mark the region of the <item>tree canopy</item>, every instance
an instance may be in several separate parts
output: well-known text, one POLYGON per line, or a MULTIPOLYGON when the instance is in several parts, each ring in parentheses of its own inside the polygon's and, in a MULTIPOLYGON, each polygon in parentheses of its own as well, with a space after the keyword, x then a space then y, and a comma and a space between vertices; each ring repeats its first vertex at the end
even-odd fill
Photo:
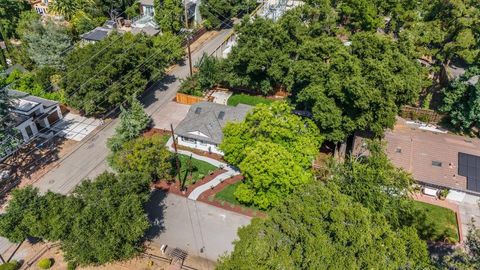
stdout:
POLYGON ((184 52, 180 45, 180 38, 167 33, 153 38, 142 35, 135 35, 127 33, 121 35, 114 33, 101 41, 96 43, 77 48, 66 57, 66 71, 62 81, 62 86, 65 90, 68 105, 81 110, 90 115, 104 113, 123 102, 125 96, 137 95, 143 92, 146 86, 150 83, 161 78, 164 74, 165 68, 182 57, 184 52))
POLYGON ((170 152, 166 148, 161 136, 156 135, 147 138, 145 137, 141 137, 124 143, 119 151, 114 152, 110 160, 111 167, 120 172, 134 172, 145 173, 149 175, 153 181, 161 179, 169 179, 173 173, 173 168, 172 164, 173 158, 170 152))
POLYGON ((311 163, 318 151, 323 139, 321 135, 313 122, 296 115, 292 114, 292 109, 287 103, 281 102, 275 102, 269 105, 263 104, 259 104, 249 113, 244 121, 239 123, 228 123, 224 129, 223 133, 224 137, 220 148, 224 153, 225 160, 234 165, 239 165, 244 159, 249 151, 246 149, 250 146, 254 146, 257 143, 262 143, 271 142, 285 148, 293 157, 296 163, 303 168, 311 167, 311 163))
POLYGON ((62 68, 63 66, 64 55, 72 44, 72 39, 66 27, 49 20, 44 24, 38 20, 34 21, 31 21, 31 25, 28 26, 27 31, 23 33, 23 40, 27 45, 27 51, 31 59, 39 66, 52 66, 58 68, 62 68))
POLYGON ((117 175, 110 173, 103 173, 93 181, 88 179, 77 186, 70 197, 49 192, 44 195, 40 195, 37 189, 30 186, 22 189, 17 189, 12 192, 12 198, 7 207, 5 214, 0 217, 0 235, 7 237, 10 241, 17 242, 23 241, 27 237, 35 237, 51 241, 60 241, 66 259, 81 265, 92 264, 101 264, 134 256, 140 249, 140 242, 149 225, 143 206, 148 200, 150 191, 148 177, 136 174, 125 174, 117 175))
POLYGON ((12 102, 7 90, 6 85, 6 79, 0 75, 0 158, 4 157, 19 146, 22 141, 17 137, 18 132, 15 128, 15 122, 10 113, 11 102, 12 102))
POLYGON ((20 17, 21 12, 25 11, 30 9, 30 6, 28 2, 24 0, 0 0, 0 35, 2 40, 6 40, 8 38, 15 36, 15 30, 20 17))
POLYGON ((181 0, 154 0, 155 15, 155 19, 159 25, 162 32, 167 33, 165 32, 174 33, 178 33, 184 25, 183 21, 184 11, 181 0))
POLYGON ((304 188, 298 189, 283 203, 271 211, 266 219, 254 219, 250 225, 239 229, 239 239, 235 243, 234 251, 219 262, 218 269, 424 269, 428 264, 428 255, 425 243, 420 240, 412 228, 397 230, 392 229, 382 215, 371 211, 340 192, 339 188, 332 183, 325 185, 320 182, 314 182, 304 188))
POLYGON ((452 82, 448 87, 443 90, 443 104, 441 108, 442 111, 448 114, 450 123, 457 129, 468 133, 473 127, 480 128, 480 67, 472 67, 460 78, 452 82))
POLYGON ((234 16, 241 12, 245 13, 250 11, 255 8, 256 2, 251 0, 244 1, 234 0, 206 0, 201 2, 200 7, 200 12, 204 20, 202 24, 209 29, 216 28, 220 26, 222 22, 230 20, 234 16))
POLYGON ((120 121, 119 125, 116 127, 114 136, 108 139, 107 144, 111 151, 115 152, 121 149, 124 144, 137 137, 147 128, 151 121, 150 117, 146 114, 140 101, 133 96, 130 101, 130 106, 127 110, 125 107, 121 106, 120 121))
POLYGON ((259 142, 245 149, 247 153, 239 167, 245 179, 237 188, 234 194, 238 201, 245 204, 257 206, 261 209, 268 209, 279 204, 286 196, 312 180, 312 174, 299 165, 295 159, 293 154, 286 150, 283 146, 270 142, 259 142))

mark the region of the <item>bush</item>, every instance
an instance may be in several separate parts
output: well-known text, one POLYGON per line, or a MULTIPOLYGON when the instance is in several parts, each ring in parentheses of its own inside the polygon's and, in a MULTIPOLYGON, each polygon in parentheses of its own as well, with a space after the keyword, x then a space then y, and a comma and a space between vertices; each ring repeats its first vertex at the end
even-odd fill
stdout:
POLYGON ((12 261, 12 262, 5 263, 1 265, 0 266, 0 270, 15 270, 19 268, 20 264, 16 261, 12 261))
POLYGON ((41 259, 38 263, 38 267, 41 269, 50 269, 52 267, 53 263, 51 258, 45 258, 41 259))
POLYGON ((72 261, 68 262, 67 266, 67 270, 75 270, 77 268, 77 264, 74 262, 70 262, 72 261))

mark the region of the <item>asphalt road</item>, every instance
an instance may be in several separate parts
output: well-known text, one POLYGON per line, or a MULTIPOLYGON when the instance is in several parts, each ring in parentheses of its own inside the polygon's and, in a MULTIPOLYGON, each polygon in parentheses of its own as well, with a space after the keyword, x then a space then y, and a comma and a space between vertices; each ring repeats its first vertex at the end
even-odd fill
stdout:
MULTIPOLYGON (((34 184, 42 192, 49 190, 58 193, 67 194, 85 178, 92 178, 104 171, 108 169, 106 158, 108 154, 108 150, 106 144, 107 139, 114 134, 118 119, 116 119, 103 127, 101 131, 81 142, 81 146, 61 160, 56 167, 49 172, 34 184)), ((162 117, 155 114, 167 103, 173 99, 180 86, 180 79, 187 77, 189 73, 188 61, 184 64, 176 66, 167 74, 165 78, 154 85, 148 90, 142 99, 147 113, 156 117, 162 117)), ((212 39, 207 41, 195 51, 191 53, 194 64, 200 59, 204 52, 210 54, 223 42, 225 38, 232 30, 230 29, 225 29, 212 39)), ((0 251, 2 254, 13 245, 5 239, 0 237, 0 251)))

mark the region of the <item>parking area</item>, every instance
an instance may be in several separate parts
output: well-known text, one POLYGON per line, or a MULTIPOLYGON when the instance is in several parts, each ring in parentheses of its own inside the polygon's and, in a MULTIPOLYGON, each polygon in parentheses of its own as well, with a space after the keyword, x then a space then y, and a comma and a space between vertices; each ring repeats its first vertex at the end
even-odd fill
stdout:
POLYGON ((153 192, 151 201, 147 205, 147 210, 150 220, 154 223, 147 234, 149 239, 151 239, 153 244, 158 246, 167 245, 172 248, 179 248, 188 252, 190 256, 195 256, 212 261, 216 261, 220 256, 233 251, 233 242, 237 238, 237 231, 239 227, 249 225, 251 218, 246 216, 209 205, 202 202, 196 201, 177 195, 157 190, 153 192))
POLYGON ((52 128, 56 133, 59 136, 72 140, 76 141, 80 141, 84 138, 99 126, 102 124, 102 121, 98 119, 85 117, 71 113, 69 113, 64 116, 65 117, 57 122, 52 128))
POLYGON ((151 116, 154 124, 154 128, 170 130, 170 125, 172 124, 174 128, 184 119, 187 114, 189 109, 190 109, 190 105, 180 104, 173 101, 170 101, 162 108, 151 116))
POLYGON ((450 191, 449 195, 447 196, 447 200, 457 205, 458 205, 462 229, 463 233, 465 236, 468 234, 469 224, 473 221, 477 228, 480 228, 480 212, 479 201, 480 197, 477 196, 456 191, 450 191))

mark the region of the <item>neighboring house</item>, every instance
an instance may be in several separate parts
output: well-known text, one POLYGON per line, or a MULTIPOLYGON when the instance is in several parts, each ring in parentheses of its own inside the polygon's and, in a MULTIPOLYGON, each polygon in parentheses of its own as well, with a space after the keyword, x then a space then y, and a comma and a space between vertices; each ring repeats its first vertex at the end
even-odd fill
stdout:
POLYGON ((88 32, 81 35, 82 43, 86 44, 95 43, 104 39, 105 38, 113 31, 117 28, 117 24, 115 21, 109 20, 107 21, 106 21, 104 25, 96 28, 88 32))
POLYGON ((24 142, 28 142, 36 136, 46 137, 50 137, 51 135, 50 127, 60 119, 63 118, 58 102, 45 99, 27 94, 27 93, 9 89, 8 94, 13 100, 13 106, 11 110, 11 114, 16 124, 16 128, 19 132, 24 142))
POLYGON ((30 5, 31 5, 33 9, 35 9, 38 14, 43 15, 48 14, 48 8, 49 0, 30 0, 30 5))
POLYGON ((140 0, 139 5, 140 3, 140 13, 141 15, 154 16, 154 0, 140 0))
MULTIPOLYGON (((393 130, 386 131, 384 140, 387 142, 386 152, 389 158, 395 166, 402 168, 412 174, 413 178, 421 184, 432 187, 439 188, 447 188, 470 193, 480 193, 480 139, 464 137, 447 133, 441 130, 436 130, 432 126, 421 125, 401 118, 397 118, 397 122, 393 130)), ((358 154, 362 152, 361 149, 362 145, 360 137, 356 137, 353 152, 358 154)))
MULTIPOLYGON (((200 0, 182 0, 182 4, 186 4, 188 16, 189 20, 193 18, 196 24, 200 24, 201 22, 200 9, 200 0)), ((140 0, 139 3, 140 9, 140 13, 142 16, 154 17, 155 13, 154 6, 154 0, 140 0)))
POLYGON ((240 104, 235 107, 208 102, 200 102, 192 105, 185 118, 179 123, 174 132, 179 145, 223 155, 223 153, 218 147, 223 139, 223 129, 227 122, 240 122, 244 120, 247 114, 253 107, 244 104, 240 104))

